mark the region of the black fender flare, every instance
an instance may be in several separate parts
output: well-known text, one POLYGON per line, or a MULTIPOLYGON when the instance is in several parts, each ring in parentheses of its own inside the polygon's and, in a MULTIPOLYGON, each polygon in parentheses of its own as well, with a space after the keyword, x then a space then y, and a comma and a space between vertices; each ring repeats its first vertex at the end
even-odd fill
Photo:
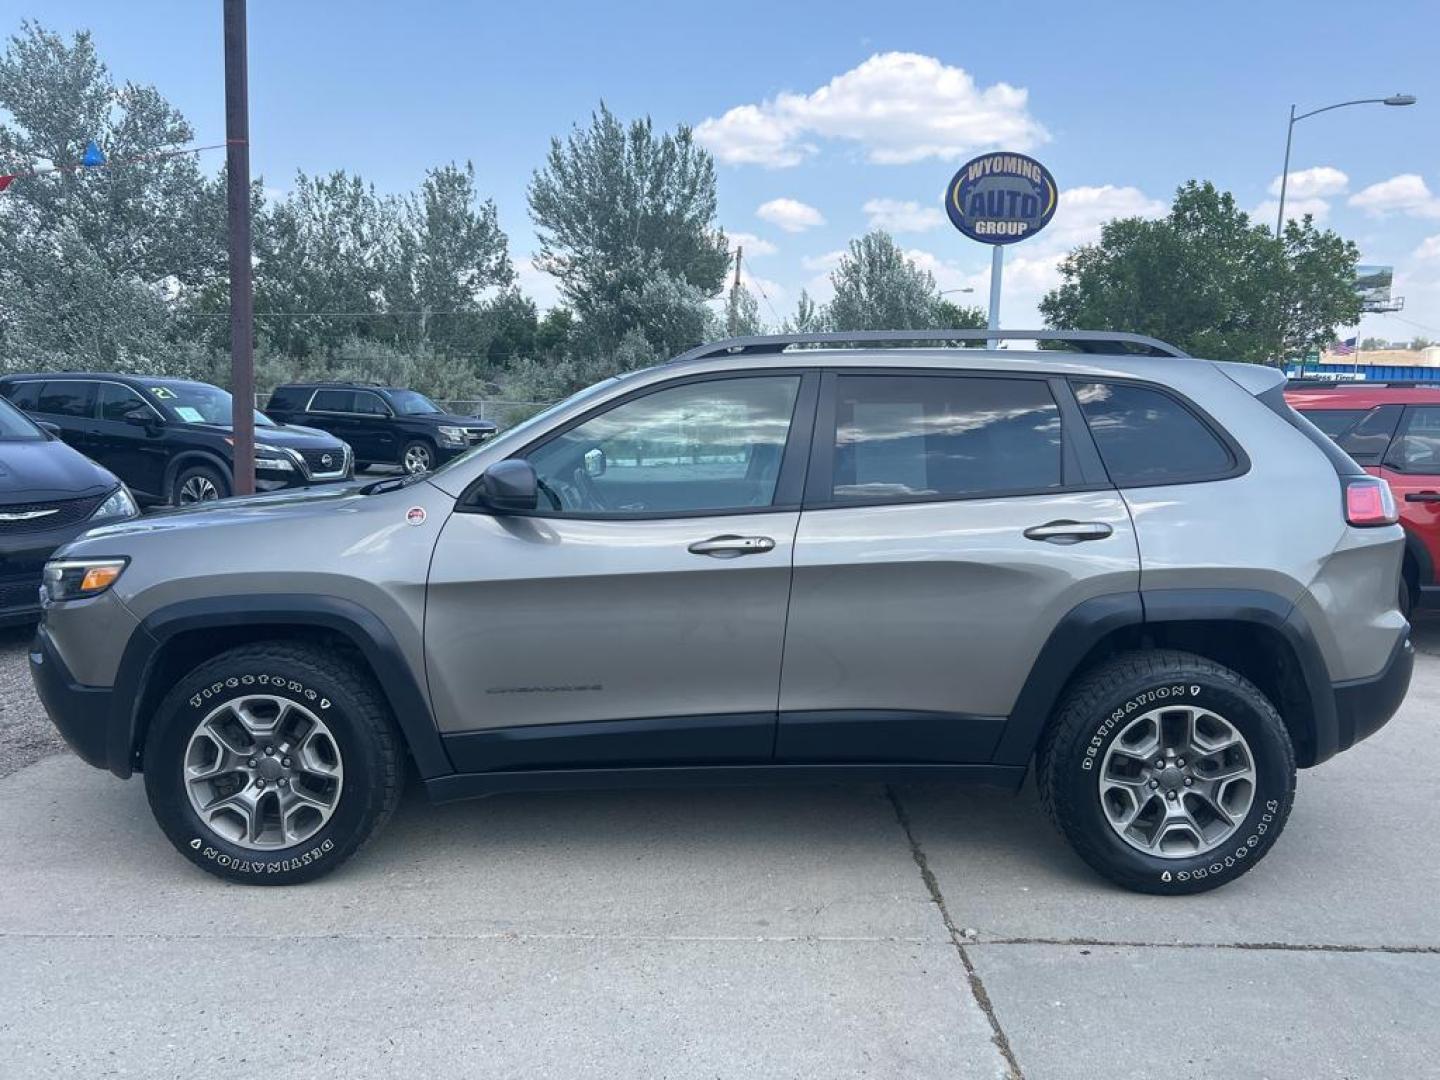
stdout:
POLYGON ((163 482, 163 491, 159 493, 167 503, 170 500, 173 484, 181 469, 193 464, 204 464, 218 469, 233 494, 234 488, 233 468, 230 463, 218 454, 207 450, 191 449, 180 452, 172 457, 166 466, 163 482))
POLYGON ((434 721, 427 694, 411 670, 392 632, 377 615, 354 601, 332 596, 300 594, 256 594, 181 601, 158 609, 145 617, 125 648, 115 680, 107 758, 113 773, 128 778, 149 718, 140 714, 145 692, 167 643, 182 633, 221 627, 276 625, 320 628, 339 634, 356 647, 371 668, 423 779, 430 779, 454 772, 434 721))
POLYGON ((1263 590, 1216 588, 1178 588, 1108 594, 1082 602, 1066 614, 1052 630, 1016 700, 1005 731, 991 759, 994 764, 1023 765, 1030 759, 1062 693, 1091 649, 1109 634, 1128 627, 1158 626, 1168 622, 1222 621, 1252 623, 1277 632, 1295 656, 1311 699, 1314 746, 1312 765, 1328 759, 1341 748, 1340 726, 1329 669, 1311 627, 1291 600, 1263 590))

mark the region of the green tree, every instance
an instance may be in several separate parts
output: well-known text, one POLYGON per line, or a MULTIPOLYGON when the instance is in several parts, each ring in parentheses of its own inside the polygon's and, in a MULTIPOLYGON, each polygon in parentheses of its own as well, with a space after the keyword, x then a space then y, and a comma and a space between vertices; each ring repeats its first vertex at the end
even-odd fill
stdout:
POLYGON ((798 299, 794 315, 784 321, 782 328, 783 333, 804 334, 822 332, 826 329, 824 309, 815 303, 806 290, 802 289, 798 299))
POLYGON ((109 167, 69 169, 15 181, 0 200, 0 361, 21 366, 95 367, 154 372, 168 360, 182 364, 193 349, 175 339, 173 314, 224 270, 222 189, 205 181, 194 155, 156 156, 193 140, 193 129, 153 86, 114 83, 86 31, 68 40, 29 21, 8 42, 0 63, 0 162, 6 172, 77 163, 93 138, 110 159, 109 167))
POLYGON ((826 309, 825 320, 829 329, 840 331, 958 328, 984 325, 983 317, 972 309, 961 308, 942 299, 931 273, 909 260, 887 232, 877 229, 849 243, 849 249, 829 276, 836 293, 826 309))
POLYGON ((763 333, 763 326, 760 319, 758 299, 745 285, 732 286, 727 296, 725 318, 725 331, 728 337, 747 336, 763 333))
POLYGON ((1039 308, 1049 324, 1057 328, 1131 331, 1150 334, 1200 356, 1261 363, 1299 354, 1333 340, 1335 327, 1357 321, 1360 303, 1352 288, 1358 249, 1332 232, 1317 230, 1309 217, 1289 224, 1278 242, 1264 225, 1251 222, 1229 193, 1218 191, 1213 184, 1192 181, 1179 188, 1169 215, 1160 219, 1120 218, 1103 226, 1099 242, 1074 249, 1061 264, 1062 283, 1043 298, 1039 308))
POLYGON ((684 348, 709 321, 706 303, 721 292, 729 256, 725 236, 715 225, 717 188, 711 155, 694 144, 690 129, 681 125, 674 134, 656 135, 649 118, 624 124, 603 103, 587 128, 575 128, 565 140, 553 138, 545 165, 534 174, 528 192, 529 207, 539 235, 538 267, 558 277, 561 293, 591 351, 603 354, 616 349, 632 330, 642 333, 655 356, 684 348))

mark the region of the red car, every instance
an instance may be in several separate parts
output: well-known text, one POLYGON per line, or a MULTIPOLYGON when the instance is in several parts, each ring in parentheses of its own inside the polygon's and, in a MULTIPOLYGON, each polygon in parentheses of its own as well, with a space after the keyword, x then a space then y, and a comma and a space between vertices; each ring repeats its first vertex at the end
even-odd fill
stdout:
POLYGON ((1440 384, 1361 382, 1312 383, 1292 380, 1284 393, 1288 403, 1323 431, 1369 473, 1387 480, 1396 498, 1406 536, 1400 606, 1407 616, 1412 608, 1440 601, 1440 581, 1435 574, 1440 562, 1440 384))

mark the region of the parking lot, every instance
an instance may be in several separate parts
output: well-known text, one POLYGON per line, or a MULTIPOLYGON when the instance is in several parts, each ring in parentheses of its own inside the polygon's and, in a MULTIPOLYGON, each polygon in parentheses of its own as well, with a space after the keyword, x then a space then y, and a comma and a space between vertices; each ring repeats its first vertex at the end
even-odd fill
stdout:
POLYGON ((1302 777, 1293 819, 1263 866, 1222 891, 1181 900, 1129 895, 1095 877, 1049 828, 1030 789, 1018 797, 938 788, 849 787, 519 796, 432 808, 413 790, 392 826, 334 876, 290 891, 225 886, 185 863, 152 824, 140 782, 120 782, 71 758, 47 730, 28 684, 23 631, 0 638, 0 1072, 3 1076, 355 1075, 616 1077, 1388 1077, 1432 1075, 1440 1048, 1440 854, 1433 790, 1439 767, 1440 621, 1419 627, 1420 662, 1403 712, 1372 741, 1302 777))

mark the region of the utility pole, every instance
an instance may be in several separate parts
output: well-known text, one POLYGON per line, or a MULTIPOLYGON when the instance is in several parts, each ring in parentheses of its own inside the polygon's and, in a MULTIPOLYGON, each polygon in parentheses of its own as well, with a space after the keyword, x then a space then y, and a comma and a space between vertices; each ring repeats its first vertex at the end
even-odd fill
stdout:
POLYGON ((736 251, 734 276, 727 314, 727 336, 732 337, 738 336, 739 293, 741 286, 741 267, 743 252, 743 246, 737 246, 736 251))
POLYGON ((223 0, 227 163, 227 199, 232 377, 233 494, 245 495, 254 494, 254 405, 252 244, 249 154, 246 0, 223 0))

